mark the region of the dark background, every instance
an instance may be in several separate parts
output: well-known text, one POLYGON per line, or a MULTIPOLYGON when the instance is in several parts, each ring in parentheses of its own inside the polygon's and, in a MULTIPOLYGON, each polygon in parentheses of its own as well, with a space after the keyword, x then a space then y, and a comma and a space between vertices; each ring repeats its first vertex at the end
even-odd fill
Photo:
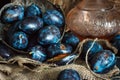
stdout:
POLYGON ((5 4, 10 3, 10 0, 0 0, 0 10, 5 4))

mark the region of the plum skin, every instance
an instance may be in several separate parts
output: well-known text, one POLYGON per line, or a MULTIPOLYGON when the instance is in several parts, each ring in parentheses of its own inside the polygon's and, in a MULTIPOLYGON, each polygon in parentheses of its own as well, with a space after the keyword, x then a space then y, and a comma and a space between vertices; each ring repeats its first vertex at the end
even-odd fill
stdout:
POLYGON ((61 36, 61 32, 60 32, 59 28, 53 25, 49 25, 51 26, 46 26, 39 30, 38 37, 38 43, 42 45, 47 45, 51 44, 58 43, 59 40, 61 36))
POLYGON ((54 25, 58 27, 62 27, 63 26, 65 21, 63 15, 63 14, 56 10, 48 10, 44 13, 43 18, 44 22, 48 25, 54 25))
POLYGON ((91 59, 90 63, 92 70, 96 73, 102 74, 105 73, 109 72, 114 66, 116 62, 116 58, 114 53, 109 50, 104 50, 99 52, 91 59))
POLYGON ((11 36, 11 38, 10 42, 13 47, 17 49, 23 49, 27 48, 28 43, 29 41, 28 42, 28 37, 25 33, 20 31, 21 32, 16 32, 12 35, 14 36, 11 36))
POLYGON ((11 23, 19 20, 23 20, 24 16, 24 7, 19 5, 12 5, 8 7, 3 10, 1 16, 1 21, 4 23, 11 23))
POLYGON ((57 80, 81 80, 79 73, 75 70, 71 69, 64 69, 63 72, 62 70, 58 76, 57 80))

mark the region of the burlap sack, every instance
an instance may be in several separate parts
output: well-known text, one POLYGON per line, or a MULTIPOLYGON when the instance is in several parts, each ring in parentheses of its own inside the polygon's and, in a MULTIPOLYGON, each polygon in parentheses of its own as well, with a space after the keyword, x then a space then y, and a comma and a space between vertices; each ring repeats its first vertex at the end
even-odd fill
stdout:
MULTIPOLYGON (((28 57, 26 53, 25 55, 17 53, 19 51, 15 51, 15 56, 7 61, 3 60, 5 59, 0 58, 0 80, 57 80, 58 75, 62 70, 67 69, 75 69, 80 75, 83 80, 110 80, 112 77, 120 72, 118 68, 115 66, 111 71, 106 74, 97 74, 91 71, 91 69, 89 67, 87 60, 86 61, 81 61, 79 57, 80 56, 82 49, 84 43, 89 40, 97 41, 102 45, 108 49, 112 50, 115 53, 117 53, 117 50, 112 46, 110 44, 107 40, 100 40, 94 39, 96 40, 90 39, 86 39, 82 41, 81 41, 76 50, 77 54, 78 52, 78 56, 76 59, 75 57, 74 63, 67 65, 62 66, 58 66, 54 64, 51 64, 41 63, 37 61, 33 60, 29 58, 28 57)), ((44 1, 42 0, 39 1, 35 0, 14 0, 14 2, 10 4, 6 5, 7 6, 16 4, 20 5, 24 5, 26 6, 33 2, 34 3, 38 4, 39 6, 43 8, 42 11, 44 11, 44 7, 41 3, 42 2, 43 4, 45 0, 44 1)), ((64 2, 65 7, 64 6, 61 7, 64 7, 63 10, 67 10, 65 11, 68 12, 72 6, 73 8, 74 6, 75 5, 71 6, 71 4, 76 4, 78 0, 70 0, 72 1, 66 0, 59 0, 59 4, 63 5, 64 2), (70 2, 73 1, 74 3, 70 2)), ((0 24, 0 29, 1 27, 0 34, 0 41, 4 43, 7 46, 14 51, 11 47, 4 42, 4 40, 3 27, 6 25, 0 24)), ((54 3, 56 3, 55 1, 58 3, 58 0, 54 0, 50 0, 54 3)), ((89 52, 88 50, 87 54, 89 52)), ((87 57, 85 58, 87 59, 87 57)))
MULTIPOLYGON (((90 80, 111 80, 112 76, 119 74, 120 71, 119 70, 116 66, 111 71, 106 74, 97 74, 91 71, 87 62, 83 61, 78 57, 74 62, 74 63, 67 65, 62 66, 58 66, 54 64, 51 64, 41 63, 38 61, 33 60, 28 58, 28 57, 24 55, 25 56, 21 55, 23 56, 17 55, 19 56, 16 56, 12 58, 7 61, 5 61, 1 59, 0 64, 0 73, 1 71, 0 75, 0 77, 1 75, 0 80, 57 80, 57 78, 60 72, 65 69, 73 69, 77 71, 78 71, 78 72, 83 80, 85 79, 90 80)), ((96 40, 98 39, 94 40, 95 41, 99 42, 101 45, 108 49, 114 51, 112 52, 117 53, 117 50, 109 44, 109 42, 105 40, 96 40)), ((78 49, 79 47, 79 55, 80 55, 84 43, 89 40, 93 40, 94 39, 86 39, 81 42, 80 43, 78 49)))
POLYGON ((119 73, 119 69, 115 66, 113 70, 112 69, 109 73, 102 75, 98 76, 97 74, 97 76, 91 73, 91 71, 84 65, 83 64, 84 62, 80 64, 71 64, 63 66, 58 66, 51 64, 45 64, 32 60, 28 58, 24 58, 19 56, 18 58, 18 56, 14 58, 7 61, 1 61, 0 68, 0 80, 57 80, 57 78, 60 72, 65 69, 73 69, 77 71, 80 75, 82 79, 91 80, 110 80, 112 76, 117 74, 119 73))

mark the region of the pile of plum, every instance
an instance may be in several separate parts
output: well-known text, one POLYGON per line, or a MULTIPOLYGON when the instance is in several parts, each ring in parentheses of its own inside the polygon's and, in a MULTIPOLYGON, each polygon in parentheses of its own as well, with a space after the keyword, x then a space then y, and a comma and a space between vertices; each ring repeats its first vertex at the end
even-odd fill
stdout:
MULTIPOLYGON (((11 5, 3 9, 0 16, 0 20, 2 24, 9 25, 9 27, 4 31, 5 35, 5 41, 12 47, 20 51, 24 51, 28 52, 31 56, 32 59, 37 60, 41 62, 53 62, 57 64, 58 65, 64 65, 73 60, 77 55, 74 51, 80 41, 79 38, 74 35, 71 31, 65 32, 65 34, 63 35, 65 23, 65 19, 63 13, 60 11, 56 9, 50 9, 43 12, 39 6, 35 4, 32 4, 26 7, 21 5, 11 5)), ((93 45, 93 41, 88 41, 83 45, 83 49, 81 54, 80 57, 81 59, 85 60, 85 57, 88 50, 91 46, 91 48, 88 55, 88 61, 92 70, 97 73, 105 73, 109 71, 113 68, 116 62, 116 58, 114 53, 112 51, 104 49, 102 45, 96 42, 93 45)), ((110 42, 119 49, 120 39, 120 35, 119 35, 112 41, 110 42)), ((1 52, 0 55, 3 56, 5 58, 9 58, 10 54, 7 54, 8 52, 3 51, 6 53, 4 56, 1 52)), ((0 52, 6 48, 4 46, 3 48, 1 44, 0 52)), ((69 70, 75 72, 76 75, 79 75, 73 70, 69 70)), ((79 80, 80 77, 77 78, 79 79, 75 79, 75 80, 79 80)), ((65 76, 61 74, 60 76, 65 76)), ((72 79, 70 75, 69 77, 72 79)), ((64 79, 60 79, 58 80, 62 80, 64 79)))
MULTIPOLYGON (((63 35, 65 23, 65 19, 63 14, 60 10, 54 9, 49 9, 44 12, 43 13, 41 9, 38 5, 34 4, 32 4, 26 7, 25 7, 21 5, 12 5, 3 9, 1 15, 1 23, 9 25, 8 29, 5 32, 4 30, 5 36, 5 41, 12 47, 20 51, 25 51, 30 53, 32 59, 37 60, 41 62, 45 62, 46 60, 57 56, 61 56, 64 57, 69 55, 74 57, 76 55, 72 54, 73 51, 76 47, 79 42, 80 41, 78 37, 76 37, 73 33, 69 31, 64 34, 64 37, 63 35), (71 54, 73 55, 70 55, 71 54)), ((50 60, 49 61, 50 63, 50 60)))

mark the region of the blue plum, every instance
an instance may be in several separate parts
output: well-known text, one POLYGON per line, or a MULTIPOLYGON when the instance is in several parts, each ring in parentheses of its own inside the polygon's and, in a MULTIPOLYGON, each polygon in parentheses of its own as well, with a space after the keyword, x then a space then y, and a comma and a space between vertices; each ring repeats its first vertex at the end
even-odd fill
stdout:
POLYGON ((115 35, 112 39, 112 41, 119 40, 120 40, 120 34, 115 35))
MULTIPOLYGON (((112 45, 117 49, 118 49, 118 53, 120 53, 120 34, 118 34, 114 36, 111 41, 112 45)), ((120 56, 119 54, 116 55, 120 56)))
POLYGON ((90 61, 91 69, 96 73, 106 73, 110 71, 114 66, 116 63, 116 58, 114 53, 109 50, 105 50, 98 52, 90 61))
POLYGON ((33 47, 29 50, 31 55, 32 55, 32 59, 37 60, 41 62, 45 61, 47 59, 47 55, 44 48, 42 46, 38 45, 37 45, 33 47))
POLYGON ((46 45, 53 44, 58 42, 61 36, 61 34, 59 28, 53 25, 49 25, 51 26, 46 26, 41 29, 40 30, 38 34, 38 43, 42 45, 46 45))
POLYGON ((57 80, 81 80, 79 73, 75 70, 71 69, 66 69, 62 71, 61 71, 59 75, 58 76, 57 80))
POLYGON ((35 16, 39 16, 43 13, 42 12, 39 6, 35 4, 33 4, 29 6, 26 8, 25 15, 28 17, 35 16))
POLYGON ((55 43, 57 44, 52 44, 48 47, 47 52, 48 50, 48 54, 47 54, 49 58, 51 58, 57 55, 62 54, 70 54, 72 51, 73 50, 71 46, 66 44, 55 43))
MULTIPOLYGON (((98 52, 102 51, 103 49, 102 45, 101 45, 97 42, 95 42, 93 46, 89 52, 88 59, 90 59, 98 52)), ((87 42, 83 44, 83 49, 81 55, 81 57, 84 61, 85 59, 85 57, 88 50, 92 45, 93 43, 93 41, 87 41, 87 42)))
POLYGON ((13 34, 18 31, 19 31, 18 27, 21 21, 18 21, 16 22, 10 26, 6 32, 7 32, 7 37, 10 39, 13 34))
POLYGON ((19 29, 20 29, 25 32, 29 34, 32 34, 39 30, 39 29, 43 27, 43 20, 40 18, 36 16, 32 17, 28 17, 21 21, 20 26, 19 24, 19 29))
POLYGON ((65 21, 64 18, 63 14, 56 10, 48 10, 44 13, 43 18, 44 22, 48 25, 54 25, 58 27, 62 27, 63 26, 65 21))
POLYGON ((20 32, 15 32, 11 37, 10 43, 14 48, 19 49, 25 49, 27 47, 28 43, 28 37, 24 32, 18 31, 20 32))
POLYGON ((74 48, 76 48, 76 47, 80 41, 78 37, 71 32, 67 32, 64 36, 62 40, 64 44, 65 43, 70 45, 74 48))
POLYGON ((13 51, 8 48, 7 46, 2 43, 0 43, 0 56, 6 60, 10 59, 13 55, 13 51))
POLYGON ((8 7, 7 7, 2 11, 1 16, 1 21, 4 23, 11 23, 16 21, 21 20, 24 18, 24 7, 19 5, 12 5, 8 7))

